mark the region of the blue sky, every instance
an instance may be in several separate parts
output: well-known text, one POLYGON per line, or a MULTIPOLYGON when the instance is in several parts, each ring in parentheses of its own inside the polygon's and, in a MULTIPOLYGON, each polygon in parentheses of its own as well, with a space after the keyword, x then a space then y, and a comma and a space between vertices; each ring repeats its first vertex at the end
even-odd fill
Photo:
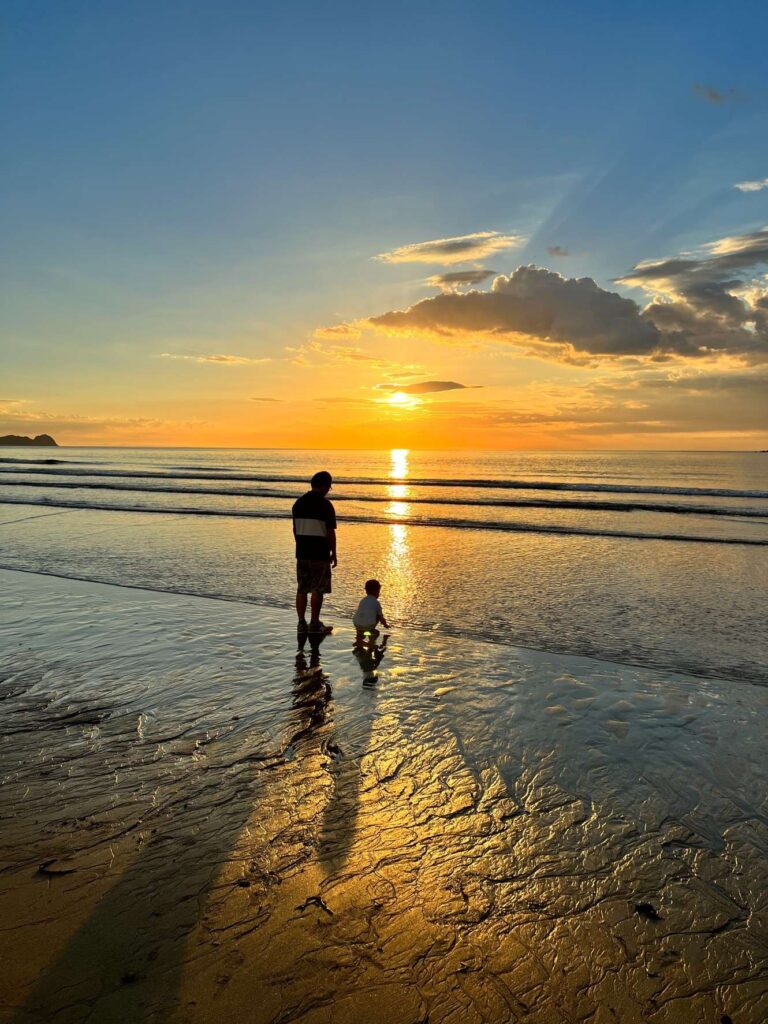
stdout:
MULTIPOLYGON (((296 386, 284 349, 303 345, 316 327, 407 308, 426 296, 423 268, 371 259, 401 245, 489 230, 525 238, 514 250, 495 253, 486 265, 504 275, 531 261, 570 277, 590 276, 605 289, 641 260, 671 256, 723 237, 746 234, 768 224, 768 189, 742 192, 734 184, 768 177, 768 79, 764 51, 768 17, 764 4, 464 3, 323 4, 218 2, 30 2, 6 2, 3 17, 2 293, 3 392, 37 418, 86 417, 94 425, 100 416, 180 421, 197 404, 250 395, 258 381, 158 359, 166 353, 234 352, 277 362, 257 380, 278 398, 296 386)), ((405 361, 415 343, 390 338, 380 344, 405 361)), ((513 363, 505 371, 511 384, 543 373, 513 363)), ((444 361, 454 370, 472 371, 452 350, 444 361)), ((645 302, 638 289, 620 286, 622 293, 645 302)))

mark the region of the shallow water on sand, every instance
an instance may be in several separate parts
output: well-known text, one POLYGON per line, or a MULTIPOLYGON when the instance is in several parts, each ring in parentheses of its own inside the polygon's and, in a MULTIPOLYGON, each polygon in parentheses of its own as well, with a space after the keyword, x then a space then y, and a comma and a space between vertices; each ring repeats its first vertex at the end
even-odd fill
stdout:
MULTIPOLYGON (((701 674, 768 684, 768 634, 763 626, 768 598, 768 548, 574 536, 544 536, 533 533, 499 535, 489 531, 453 531, 437 528, 342 523, 339 531, 340 563, 324 613, 331 622, 349 621, 362 594, 362 581, 374 575, 383 583, 382 601, 389 621, 445 634, 701 674)), ((232 598, 281 607, 292 606, 295 587, 292 537, 289 523, 93 511, 45 512, 30 505, 2 511, 0 565, 162 590, 232 598)))
POLYGON ((768 636, 763 626, 768 597, 768 456, 760 453, 600 453, 341 451, 334 452, 72 448, 47 451, 11 449, 0 452, 0 565, 121 584, 290 607, 294 588, 290 506, 319 465, 334 470, 340 561, 327 611, 334 619, 349 618, 361 595, 363 581, 374 575, 383 582, 383 605, 394 622, 448 634, 712 676, 768 683, 768 636))
POLYGON ((6 727, 2 748, 4 815, 0 915, 18 926, 3 933, 5 1019, 22 1022, 99 1020, 304 1022, 351 1021, 600 1021, 717 1024, 726 1016, 743 1024, 768 1020, 768 953, 764 942, 768 872, 768 787, 762 735, 768 690, 736 681, 696 678, 404 629, 392 634, 371 687, 345 628, 315 645, 297 643, 290 614, 238 604, 0 572, 0 671, 6 727))

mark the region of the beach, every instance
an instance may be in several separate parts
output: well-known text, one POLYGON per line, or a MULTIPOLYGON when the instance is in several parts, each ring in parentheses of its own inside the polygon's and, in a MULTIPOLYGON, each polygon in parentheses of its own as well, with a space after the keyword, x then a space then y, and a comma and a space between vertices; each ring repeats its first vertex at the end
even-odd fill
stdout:
POLYGON ((0 1024, 768 1024, 768 109, 764 74, 768 4, 417 4, 10 0, 2 12, 4 119, 0 452, 0 1024))
POLYGON ((768 948, 765 941, 768 881, 767 776, 763 733, 768 690, 747 680, 696 675, 502 644, 413 626, 393 630, 373 686, 365 685, 350 623, 335 616, 334 634, 300 649, 290 610, 5 570, 0 574, 1 690, 3 700, 2 1005, 6 1021, 340 1022, 567 1021, 762 1024, 768 1017, 768 948))

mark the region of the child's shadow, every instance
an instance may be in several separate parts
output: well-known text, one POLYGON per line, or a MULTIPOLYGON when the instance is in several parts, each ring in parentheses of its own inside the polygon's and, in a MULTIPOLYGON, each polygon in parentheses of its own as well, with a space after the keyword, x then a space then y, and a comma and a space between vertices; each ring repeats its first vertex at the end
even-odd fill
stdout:
POLYGON ((388 634, 378 643, 380 634, 375 630, 364 634, 358 633, 352 650, 363 674, 363 692, 357 691, 356 714, 349 708, 352 713, 342 748, 336 747, 330 769, 334 785, 332 794, 324 812, 320 831, 319 852, 320 859, 329 875, 338 873, 346 864, 354 843, 360 801, 362 777, 360 763, 369 749, 371 733, 376 711, 376 698, 373 692, 377 681, 376 671, 385 655, 388 634))

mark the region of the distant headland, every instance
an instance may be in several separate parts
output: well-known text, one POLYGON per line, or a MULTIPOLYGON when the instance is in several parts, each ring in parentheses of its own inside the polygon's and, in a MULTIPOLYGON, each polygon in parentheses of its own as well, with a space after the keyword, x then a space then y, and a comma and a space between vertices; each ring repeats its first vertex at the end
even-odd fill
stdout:
POLYGON ((26 436, 14 435, 8 435, 0 436, 0 446, 16 447, 21 446, 31 446, 58 447, 57 443, 49 434, 41 434, 31 438, 26 436))

